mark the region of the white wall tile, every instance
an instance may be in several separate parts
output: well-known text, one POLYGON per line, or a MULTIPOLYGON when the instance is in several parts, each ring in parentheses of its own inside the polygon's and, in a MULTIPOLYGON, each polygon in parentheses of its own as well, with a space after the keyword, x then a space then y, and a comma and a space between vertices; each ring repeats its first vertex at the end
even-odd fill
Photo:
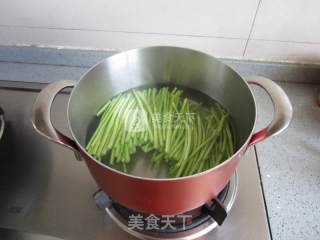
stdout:
POLYGON ((94 48, 118 50, 123 50, 154 45, 170 45, 191 48, 206 52, 215 56, 232 57, 241 57, 244 50, 246 40, 222 38, 200 37, 181 36, 152 34, 130 33, 113 32, 93 31, 65 30, 57 29, 20 28, 12 27, 0 27, 0 45, 25 44, 63 46, 79 48, 94 48))
POLYGON ((256 19, 253 31, 252 38, 255 39, 280 40, 287 41, 310 42, 316 42, 320 43, 320 1, 318 0, 262 0, 256 19))
POLYGON ((226 0, 222 1, 218 0, 191 0, 187 1, 183 0, 161 0, 157 1, 141 0, 93 0, 89 1, 85 0, 67 0, 63 1, 59 0, 44 1, 38 0, 29 0, 27 1, 15 0, 9 1, 0 1, 0 25, 33 26, 63 28, 87 29, 155 33, 218 36, 233 38, 247 38, 249 33, 250 29, 259 0, 244 0, 240 1, 226 0))
POLYGON ((248 44, 246 52, 245 57, 251 59, 256 59, 276 61, 291 61, 309 63, 316 63, 320 64, 320 43, 318 44, 294 43, 290 42, 268 41, 254 40, 250 40, 248 44))

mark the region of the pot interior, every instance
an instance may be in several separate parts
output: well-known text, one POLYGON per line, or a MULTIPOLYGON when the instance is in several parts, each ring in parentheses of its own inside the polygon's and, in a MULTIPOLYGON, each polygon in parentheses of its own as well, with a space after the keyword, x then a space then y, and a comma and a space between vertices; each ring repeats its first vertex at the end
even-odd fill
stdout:
MULTIPOLYGON (((183 48, 171 47, 150 47, 146 48, 133 50, 117 54, 104 60, 87 72, 73 90, 70 98, 68 111, 70 128, 76 141, 84 148, 90 136, 90 130, 94 124, 94 117, 98 109, 109 99, 122 92, 135 88, 146 86, 169 84, 176 85, 189 89, 193 89, 195 93, 201 92, 202 95, 213 99, 221 104, 230 114, 234 129, 234 133, 236 138, 236 150, 240 149, 251 134, 255 122, 256 112, 254 100, 253 96, 248 86, 242 78, 233 70, 229 67, 213 57, 201 52, 183 48)), ((151 171, 141 171, 141 168, 145 168, 151 162, 145 160, 138 164, 137 168, 131 170, 130 174, 148 177, 165 177, 165 170, 155 173, 151 171)))

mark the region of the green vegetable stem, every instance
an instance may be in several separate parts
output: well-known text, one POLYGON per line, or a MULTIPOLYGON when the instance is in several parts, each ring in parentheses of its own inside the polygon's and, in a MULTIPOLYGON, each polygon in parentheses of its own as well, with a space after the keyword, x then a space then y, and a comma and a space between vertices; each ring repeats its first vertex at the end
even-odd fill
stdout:
POLYGON ((152 152, 151 161, 156 169, 163 160, 167 164, 169 173, 173 177, 181 177, 196 174, 214 167, 226 160, 235 152, 235 138, 233 134, 229 115, 221 105, 217 103, 207 106, 194 100, 184 97, 183 91, 176 88, 164 87, 160 88, 152 88, 141 90, 134 90, 121 94, 106 102, 97 112, 96 117, 100 118, 99 123, 86 146, 86 150, 99 161, 103 161, 112 166, 116 164, 122 165, 123 171, 128 172, 128 165, 139 147, 145 153, 152 152))

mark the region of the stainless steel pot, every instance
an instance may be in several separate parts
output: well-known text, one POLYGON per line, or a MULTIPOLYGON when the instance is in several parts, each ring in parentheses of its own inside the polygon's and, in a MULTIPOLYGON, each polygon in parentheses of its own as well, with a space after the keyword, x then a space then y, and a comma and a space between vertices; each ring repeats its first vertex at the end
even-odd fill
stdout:
POLYGON ((251 77, 243 78, 235 71, 210 55, 189 49, 173 47, 146 47, 117 54, 104 60, 89 70, 78 82, 65 80, 52 83, 41 91, 34 104, 32 119, 37 132, 52 141, 58 143, 71 149, 75 152, 77 159, 84 159, 92 175, 98 184, 112 199, 128 208, 141 212, 159 214, 175 214, 188 211, 200 206, 214 198, 226 185, 233 174, 241 157, 249 146, 281 132, 288 126, 292 116, 292 109, 290 101, 284 91, 272 81, 262 77, 251 77), (236 131, 237 152, 227 160, 216 167, 192 176, 171 179, 167 178, 158 179, 150 177, 142 177, 132 173, 127 174, 102 164, 87 153, 84 147, 87 140, 88 128, 93 117, 102 104, 114 96, 126 90, 148 84, 168 83, 177 84, 197 90, 211 97, 221 103, 231 115, 236 131), (72 139, 67 137, 53 127, 50 118, 50 111, 53 100, 57 93, 67 87, 74 87, 71 93, 68 108, 68 118, 72 139), (253 133, 256 120, 256 107, 254 98, 248 83, 260 86, 268 92, 274 104, 274 118, 270 124, 260 131, 253 133))

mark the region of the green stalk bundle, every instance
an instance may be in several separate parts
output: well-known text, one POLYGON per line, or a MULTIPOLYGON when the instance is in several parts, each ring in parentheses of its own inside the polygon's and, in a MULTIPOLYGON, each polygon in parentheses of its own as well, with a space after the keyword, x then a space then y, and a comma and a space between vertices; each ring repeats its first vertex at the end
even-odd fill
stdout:
POLYGON ((209 169, 228 159, 235 152, 235 143, 228 113, 217 102, 207 107, 196 101, 183 97, 183 91, 176 88, 170 90, 168 87, 152 88, 142 90, 134 90, 121 94, 110 100, 100 108, 96 115, 100 118, 98 126, 87 144, 86 149, 90 154, 100 161, 108 155, 107 165, 123 164, 123 171, 127 172, 127 166, 139 147, 144 152, 152 152, 152 162, 155 168, 164 160, 168 166, 170 176, 175 177, 189 176, 209 169))

